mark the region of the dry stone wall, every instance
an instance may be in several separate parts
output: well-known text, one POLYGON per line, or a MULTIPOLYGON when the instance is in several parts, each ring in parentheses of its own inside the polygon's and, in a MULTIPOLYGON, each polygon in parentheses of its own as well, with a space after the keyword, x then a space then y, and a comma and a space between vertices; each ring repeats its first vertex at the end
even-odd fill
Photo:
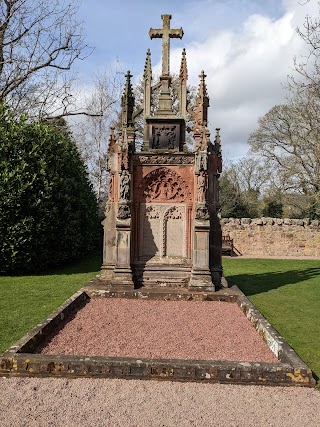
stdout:
POLYGON ((229 235, 233 240, 234 250, 235 254, 247 256, 266 256, 320 258, 320 220, 300 219, 260 218, 251 219, 247 218, 236 219, 234 218, 223 218, 221 221, 223 235, 229 235))

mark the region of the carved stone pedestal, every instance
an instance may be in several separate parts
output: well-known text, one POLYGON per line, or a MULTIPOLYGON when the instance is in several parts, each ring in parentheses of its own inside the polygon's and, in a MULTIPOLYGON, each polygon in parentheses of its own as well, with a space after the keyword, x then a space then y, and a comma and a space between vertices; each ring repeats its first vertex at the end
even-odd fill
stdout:
POLYGON ((115 268, 112 279, 110 283, 112 287, 116 287, 119 289, 134 289, 134 283, 133 281, 131 268, 115 268))
MULTIPOLYGON (((193 261, 193 267, 191 272, 191 276, 189 286, 190 289, 196 289, 215 290, 215 286, 212 282, 210 267, 210 227, 209 220, 205 219, 201 220, 200 219, 195 221, 194 238, 193 261)), ((207 212, 206 207, 202 207, 204 212, 203 217, 207 218, 208 213, 207 212)))
POLYGON ((211 274, 206 270, 201 270, 193 269, 191 272, 191 276, 188 288, 191 290, 206 291, 215 291, 216 289, 214 283, 213 285, 211 274))
POLYGON ((180 265, 147 265, 135 264, 135 275, 136 283, 137 287, 153 287, 160 288, 164 287, 171 288, 187 288, 189 284, 190 277, 191 267, 180 265))
POLYGON ((111 286, 124 286, 130 288, 134 288, 134 284, 132 275, 130 259, 131 257, 130 246, 131 248, 131 224, 130 220, 122 223, 117 222, 116 227, 116 263, 111 281, 111 286))

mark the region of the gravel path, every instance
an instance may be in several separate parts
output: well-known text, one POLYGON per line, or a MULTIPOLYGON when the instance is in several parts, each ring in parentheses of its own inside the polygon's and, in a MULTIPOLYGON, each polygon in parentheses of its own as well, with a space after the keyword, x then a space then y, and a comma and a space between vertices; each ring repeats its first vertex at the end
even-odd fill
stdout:
POLYGON ((47 354, 57 354, 151 358, 164 358, 214 360, 220 360, 277 363, 276 358, 236 304, 216 301, 161 301, 126 299, 93 299, 80 310, 76 314, 41 352, 47 354))
POLYGON ((185 427, 189 426, 244 427, 320 427, 320 393, 313 389, 251 386, 189 383, 181 383, 127 380, 93 379, 42 379, 0 378, 0 427, 98 427, 115 426, 141 427, 145 426, 156 427, 185 427))

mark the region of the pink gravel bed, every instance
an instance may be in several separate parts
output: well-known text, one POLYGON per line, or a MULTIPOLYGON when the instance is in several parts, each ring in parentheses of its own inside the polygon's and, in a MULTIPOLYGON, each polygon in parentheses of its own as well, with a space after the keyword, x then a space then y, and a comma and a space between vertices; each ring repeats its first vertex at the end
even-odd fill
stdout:
POLYGON ((120 299, 93 299, 80 310, 75 315, 48 344, 41 352, 47 354, 103 356, 146 358, 163 358, 263 362, 277 363, 276 358, 236 304, 216 301, 163 301, 120 299))

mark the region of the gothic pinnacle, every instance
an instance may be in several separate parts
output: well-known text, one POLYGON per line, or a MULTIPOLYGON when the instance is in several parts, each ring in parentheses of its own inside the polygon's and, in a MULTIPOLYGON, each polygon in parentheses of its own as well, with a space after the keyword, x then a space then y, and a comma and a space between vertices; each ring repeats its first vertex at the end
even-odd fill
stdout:
POLYGON ((152 75, 151 60, 151 53, 149 47, 147 50, 145 64, 144 69, 144 73, 143 75, 144 79, 151 79, 152 75))
POLYGON ((209 99, 208 96, 207 92, 207 88, 206 84, 205 79, 207 76, 203 70, 202 69, 200 76, 199 74, 200 80, 200 82, 198 92, 198 96, 203 98, 205 97, 209 99))
POLYGON ((180 74, 179 75, 180 79, 183 84, 186 84, 188 76, 187 64, 186 57, 186 52, 185 48, 183 48, 182 55, 180 70, 180 74))

